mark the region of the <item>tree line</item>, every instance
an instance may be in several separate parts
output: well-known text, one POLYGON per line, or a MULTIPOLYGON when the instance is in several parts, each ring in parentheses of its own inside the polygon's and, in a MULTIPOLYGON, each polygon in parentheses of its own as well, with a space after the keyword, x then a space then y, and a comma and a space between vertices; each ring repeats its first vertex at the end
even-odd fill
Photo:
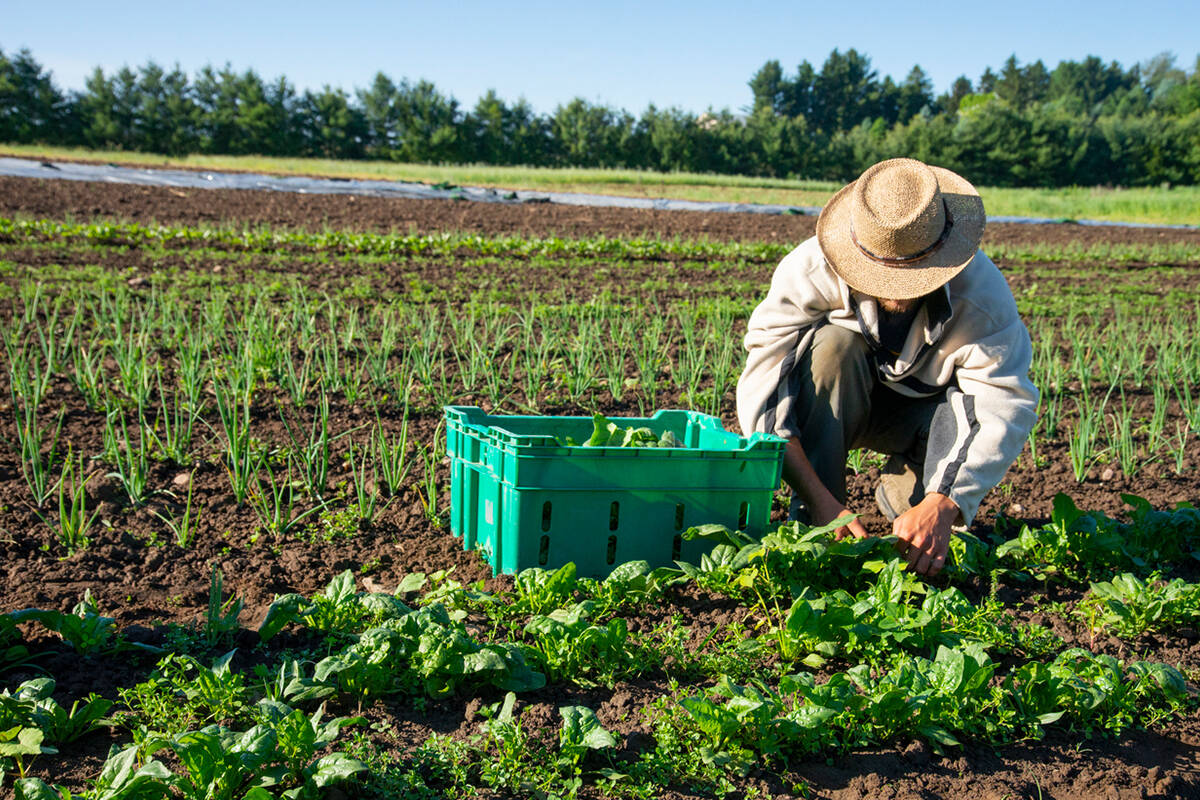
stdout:
POLYGON ((283 76, 266 81, 254 71, 207 66, 192 75, 152 63, 108 73, 96 67, 81 91, 63 92, 27 49, 10 54, 0 50, 0 142, 52 144, 167 154, 244 154, 504 165, 600 167, 848 180, 879 159, 905 155, 954 169, 982 185, 1019 186, 1194 184, 1200 182, 1200 58, 1189 73, 1166 53, 1129 68, 1093 56, 1047 68, 1041 60, 1024 64, 1012 55, 996 73, 990 67, 974 81, 962 75, 940 96, 918 65, 899 83, 873 69, 869 58, 853 49, 832 51, 819 69, 805 60, 789 75, 777 60, 768 61, 748 80, 753 102, 739 114, 726 109, 698 113, 650 105, 641 115, 576 98, 542 115, 522 99, 509 103, 490 90, 469 109, 428 81, 395 80, 380 72, 369 86, 350 93, 336 87, 299 91, 283 76))

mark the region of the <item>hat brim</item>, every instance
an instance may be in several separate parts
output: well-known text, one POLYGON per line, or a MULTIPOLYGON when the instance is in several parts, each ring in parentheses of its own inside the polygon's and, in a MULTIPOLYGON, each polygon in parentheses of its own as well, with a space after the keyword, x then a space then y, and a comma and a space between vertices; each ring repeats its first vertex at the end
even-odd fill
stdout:
POLYGON ((935 251, 915 262, 901 266, 892 266, 879 263, 862 252, 852 238, 848 201, 855 182, 849 184, 836 193, 824 207, 817 221, 816 232, 823 254, 833 270, 853 289, 873 297, 900 300, 921 297, 946 284, 968 265, 978 250, 986 223, 986 217, 981 198, 971 184, 950 170, 931 166, 953 223, 945 239, 935 251))

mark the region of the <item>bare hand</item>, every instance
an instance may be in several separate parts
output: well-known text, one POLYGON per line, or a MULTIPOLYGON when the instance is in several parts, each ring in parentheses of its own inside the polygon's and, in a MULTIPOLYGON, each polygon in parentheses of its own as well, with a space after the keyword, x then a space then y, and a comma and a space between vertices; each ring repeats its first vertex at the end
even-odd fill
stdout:
POLYGON ((896 518, 893 523, 893 532, 898 538, 896 549, 907 560, 909 568, 922 575, 933 577, 941 571, 947 557, 951 535, 951 529, 959 514, 958 506, 946 496, 938 493, 930 493, 918 504, 896 518))
MULTIPOLYGON (((852 517, 852 512, 830 495, 828 499, 818 507, 810 509, 810 515, 815 526, 822 526, 842 517, 852 517)), ((835 536, 839 540, 851 535, 857 538, 864 538, 868 535, 866 529, 857 518, 849 518, 845 524, 836 529, 835 536)))

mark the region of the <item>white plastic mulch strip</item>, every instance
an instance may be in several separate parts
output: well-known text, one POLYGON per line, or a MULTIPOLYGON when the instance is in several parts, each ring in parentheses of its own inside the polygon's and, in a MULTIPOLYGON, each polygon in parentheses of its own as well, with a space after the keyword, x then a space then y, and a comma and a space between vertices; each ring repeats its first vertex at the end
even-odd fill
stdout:
MULTIPOLYGON (((447 199, 512 204, 549 202, 563 205, 733 213, 790 214, 816 215, 821 207, 640 198, 595 194, 529 191, 508 191, 475 187, 449 187, 397 181, 275 176, 262 174, 139 168, 112 164, 100 165, 69 162, 49 162, 0 156, 0 175, 14 177, 71 180, 186 188, 251 189, 313 194, 329 194, 426 199, 447 199)), ((1073 221, 1079 225, 1171 228, 1195 228, 1191 225, 1165 225, 1089 220, 1073 221)), ((1043 224, 1064 221, 1044 218, 991 216, 991 222, 1043 224)))

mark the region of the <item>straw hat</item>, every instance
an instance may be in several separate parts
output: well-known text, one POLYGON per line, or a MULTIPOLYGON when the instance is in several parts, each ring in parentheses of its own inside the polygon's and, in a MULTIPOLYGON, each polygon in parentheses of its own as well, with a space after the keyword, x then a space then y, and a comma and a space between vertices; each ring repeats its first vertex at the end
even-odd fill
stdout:
POLYGON ((842 189, 826 204, 817 221, 817 235, 821 249, 833 270, 853 289, 874 297, 899 300, 920 297, 947 283, 972 260, 979 247, 986 221, 981 199, 971 184, 953 172, 904 157, 877 163, 842 189))

